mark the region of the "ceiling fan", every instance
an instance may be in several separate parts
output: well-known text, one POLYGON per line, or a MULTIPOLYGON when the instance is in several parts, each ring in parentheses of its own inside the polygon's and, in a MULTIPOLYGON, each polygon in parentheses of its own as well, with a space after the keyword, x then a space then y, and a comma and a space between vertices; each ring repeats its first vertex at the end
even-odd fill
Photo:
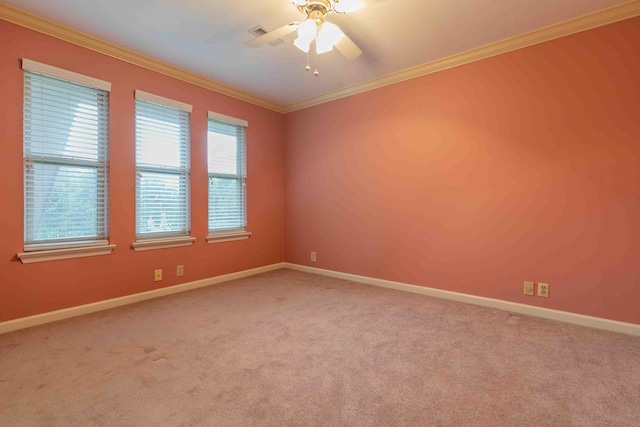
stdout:
MULTIPOLYGON (((279 39, 297 30, 298 35, 293 44, 302 51, 308 54, 313 42, 315 45, 315 51, 318 55, 331 51, 334 47, 348 60, 354 59, 362 54, 362 50, 348 37, 342 31, 338 26, 325 20, 326 16, 332 14, 346 14, 384 0, 289 0, 307 18, 301 22, 293 22, 248 41, 246 45, 250 47, 259 47, 279 39)), ((309 72, 310 68, 307 62, 305 69, 309 72)), ((316 68, 314 75, 319 74, 316 68)))

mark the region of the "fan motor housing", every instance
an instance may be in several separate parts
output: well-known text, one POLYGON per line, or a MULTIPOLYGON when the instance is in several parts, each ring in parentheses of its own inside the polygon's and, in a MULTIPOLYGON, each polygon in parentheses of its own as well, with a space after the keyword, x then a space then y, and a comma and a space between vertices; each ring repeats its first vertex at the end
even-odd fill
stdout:
POLYGON ((308 4, 304 6, 298 6, 298 9, 303 13, 308 16, 308 18, 316 20, 321 19, 330 11, 332 6, 330 0, 312 0, 307 2, 308 4))

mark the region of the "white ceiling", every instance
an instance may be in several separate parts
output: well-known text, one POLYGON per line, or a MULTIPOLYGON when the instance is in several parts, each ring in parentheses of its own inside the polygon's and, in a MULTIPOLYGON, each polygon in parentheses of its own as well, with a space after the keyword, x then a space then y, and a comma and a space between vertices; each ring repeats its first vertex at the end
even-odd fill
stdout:
POLYGON ((300 21, 303 17, 289 0, 0 0, 9 5, 198 74, 239 90, 283 106, 307 100, 350 86, 576 17, 623 3, 617 0, 387 0, 347 15, 331 15, 329 20, 339 25, 363 51, 363 56, 348 62, 335 50, 318 57, 319 78, 304 70, 307 56, 292 45, 295 33, 285 37, 285 43, 274 47, 269 45, 258 48, 247 48, 244 43, 254 36, 246 32, 259 24, 270 31, 292 21, 300 21))

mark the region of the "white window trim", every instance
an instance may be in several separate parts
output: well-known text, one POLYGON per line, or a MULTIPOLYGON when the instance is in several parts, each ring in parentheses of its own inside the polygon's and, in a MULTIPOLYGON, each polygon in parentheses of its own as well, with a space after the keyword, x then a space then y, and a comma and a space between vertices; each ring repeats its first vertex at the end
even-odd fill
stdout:
POLYGON ((106 255, 110 255, 117 245, 113 244, 101 245, 97 245, 85 246, 61 249, 41 250, 18 253, 17 256, 23 264, 27 264, 67 259, 106 255))
MULTIPOLYGON (((24 252, 16 254, 17 258, 24 264, 85 257, 105 255, 111 254, 116 245, 111 245, 107 239, 79 239, 71 242, 39 243, 25 243, 24 252)), ((26 72, 40 74, 46 77, 56 78, 71 83, 86 86, 99 91, 111 93, 111 83, 106 81, 34 61, 23 57, 21 61, 22 69, 26 72)), ((106 141, 106 152, 108 153, 109 143, 107 134, 106 141)), ((68 162, 69 165, 82 164, 86 162, 68 162)), ((105 166, 108 176, 108 154, 107 156, 105 166)), ((109 227, 107 219, 106 228, 107 234, 109 227)), ((105 196, 108 201, 108 189, 105 196)), ((105 216, 108 218, 108 208, 105 216)), ((95 166, 99 169, 99 162, 95 166)), ((107 119, 109 114, 107 109, 107 119)))
POLYGON ((206 237, 207 243, 219 243, 232 241, 245 240, 250 238, 252 233, 244 230, 239 230, 235 231, 225 231, 217 233, 211 233, 206 237))
POLYGON ((151 102, 191 113, 193 109, 192 105, 171 99, 139 90, 135 90, 135 99, 139 99, 145 101, 151 102))
MULTIPOLYGON (((196 239, 190 235, 190 207, 191 209, 190 181, 191 169, 190 160, 191 138, 190 135, 187 150, 187 156, 189 159, 189 166, 186 172, 186 176, 189 181, 187 188, 187 197, 189 202, 187 209, 187 234, 178 236, 172 235, 165 237, 154 237, 136 236, 136 240, 130 246, 136 251, 142 251, 187 246, 192 245, 196 239)), ((135 99, 157 104, 187 112, 192 115, 192 105, 139 90, 135 90, 135 99)), ((167 172, 165 168, 159 168, 159 170, 153 170, 153 168, 144 168, 150 171, 162 173, 167 172)), ((138 173, 138 166, 136 160, 136 173, 138 173)), ((189 118, 189 125, 191 123, 189 118)), ((136 198, 138 197, 136 192, 136 198)))
POLYGON ((104 91, 111 92, 111 83, 95 78, 55 67, 24 58, 22 60, 22 69, 28 71, 34 72, 57 78, 75 83, 96 88, 104 91))
POLYGON ((189 236, 182 236, 178 237, 156 238, 134 241, 131 246, 135 252, 143 251, 161 249, 189 246, 195 242, 196 238, 189 236))
POLYGON ((249 127, 248 121, 233 117, 225 115, 211 111, 208 111, 208 118, 228 123, 233 124, 247 128, 249 127))
MULTIPOLYGON (((206 236, 207 243, 219 243, 231 241, 244 240, 248 239, 252 233, 247 231, 247 223, 246 225, 242 229, 232 230, 209 231, 207 238, 206 236)), ((243 127, 246 129, 249 125, 248 121, 208 110, 208 119, 216 120, 232 124, 243 127)), ((244 148, 245 152, 245 168, 247 160, 246 131, 245 134, 244 148)), ((246 216, 248 216, 247 206, 248 204, 246 193, 245 194, 244 207, 246 216)), ((213 173, 208 173, 208 179, 212 178, 213 173)), ((246 176, 242 178, 246 184, 246 176)), ((247 218, 245 216, 245 222, 248 222, 247 218)))

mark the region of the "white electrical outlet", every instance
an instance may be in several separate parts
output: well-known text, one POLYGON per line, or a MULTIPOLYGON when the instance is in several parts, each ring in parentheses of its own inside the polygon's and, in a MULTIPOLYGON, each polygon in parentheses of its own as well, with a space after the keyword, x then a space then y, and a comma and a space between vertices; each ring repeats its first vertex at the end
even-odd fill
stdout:
POLYGON ((545 283, 539 282, 538 285, 538 291, 537 295, 540 297, 543 297, 548 298, 549 296, 549 289, 550 285, 545 283))
POLYGON ((162 280, 162 269, 156 269, 154 272, 154 281, 156 281, 157 282, 162 280))
POLYGON ((311 252, 311 262, 315 262, 317 261, 317 257, 316 252, 311 252))
POLYGON ((179 276, 183 276, 184 274, 184 266, 182 265, 178 265, 176 271, 176 275, 179 276))
POLYGON ((526 281, 524 283, 524 294, 530 296, 534 296, 535 294, 534 290, 535 286, 534 282, 530 282, 526 281))

